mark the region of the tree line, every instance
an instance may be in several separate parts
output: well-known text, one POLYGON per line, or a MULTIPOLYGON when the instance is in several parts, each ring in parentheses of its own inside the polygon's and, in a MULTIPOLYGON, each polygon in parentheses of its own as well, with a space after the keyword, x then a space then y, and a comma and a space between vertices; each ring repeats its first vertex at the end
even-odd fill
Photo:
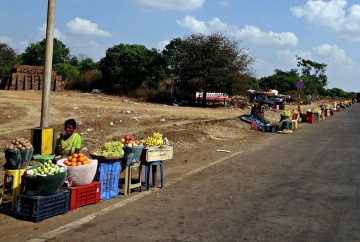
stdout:
MULTIPOLYGON (((251 89, 266 91, 271 89, 275 89, 284 94, 297 94, 296 82, 302 81, 304 87, 301 92, 306 95, 315 95, 350 97, 355 93, 349 93, 339 88, 327 89, 326 64, 304 59, 297 56, 297 67, 289 71, 275 70, 273 75, 257 79, 252 72, 251 65, 255 60, 246 49, 241 47, 240 42, 231 39, 220 33, 214 33, 209 35, 199 34, 193 34, 183 38, 174 38, 161 51, 154 48, 148 49, 144 45, 132 44, 119 44, 107 49, 105 56, 96 62, 84 55, 75 56, 71 54, 69 48, 59 40, 54 39, 53 68, 66 82, 67 88, 85 91, 90 91, 95 88, 114 94, 131 95, 166 101, 174 98, 184 100, 193 101, 196 91, 203 91, 203 104, 206 104, 206 93, 211 92, 224 92, 231 96, 245 94, 246 90, 251 89)), ((45 39, 39 42, 29 44, 23 53, 18 54, 6 44, 0 42, 0 80, 14 65, 43 65, 45 54, 45 39)))

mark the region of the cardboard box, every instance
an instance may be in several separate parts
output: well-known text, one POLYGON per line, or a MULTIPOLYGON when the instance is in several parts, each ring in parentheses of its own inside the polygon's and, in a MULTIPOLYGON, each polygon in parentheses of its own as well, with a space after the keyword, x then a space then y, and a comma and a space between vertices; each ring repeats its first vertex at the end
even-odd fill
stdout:
POLYGON ((149 162, 153 161, 164 160, 172 159, 173 157, 173 147, 171 146, 167 146, 163 148, 153 147, 148 147, 143 149, 141 157, 141 161, 149 162))

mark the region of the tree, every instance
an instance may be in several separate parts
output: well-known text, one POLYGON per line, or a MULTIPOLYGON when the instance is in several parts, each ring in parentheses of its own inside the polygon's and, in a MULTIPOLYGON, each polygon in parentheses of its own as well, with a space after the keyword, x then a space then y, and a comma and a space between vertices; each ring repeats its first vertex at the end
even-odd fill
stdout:
POLYGON ((241 76, 249 76, 249 66, 254 60, 245 49, 239 48, 239 43, 231 40, 218 32, 207 36, 202 34, 193 34, 181 41, 176 39, 172 42, 173 46, 167 46, 165 50, 172 50, 168 53, 175 55, 167 60, 175 60, 168 65, 173 69, 173 74, 178 77, 178 86, 189 94, 190 99, 196 91, 202 90, 203 94, 202 104, 206 106, 206 94, 210 91, 225 92, 231 95, 234 93, 235 87, 237 82, 241 81, 241 76))
MULTIPOLYGON (((25 52, 21 55, 22 63, 22 64, 29 65, 44 65, 45 61, 45 55, 46 39, 43 39, 42 41, 35 43, 30 44, 25 50, 25 52)), ((53 52, 53 65, 60 63, 68 63, 70 60, 70 50, 60 41, 55 38, 54 37, 53 52)))
POLYGON ((167 72, 168 76, 175 77, 176 73, 176 70, 180 68, 178 67, 176 59, 179 56, 181 44, 183 43, 183 40, 180 38, 174 38, 166 45, 162 52, 162 55, 166 64, 166 74, 167 72))
POLYGON ((88 71, 92 70, 97 69, 98 65, 90 58, 89 57, 85 57, 85 58, 79 60, 78 67, 78 68, 81 74, 82 73, 86 73, 84 72, 88 71))
POLYGON ((77 67, 81 74, 82 74, 88 71, 93 70, 98 68, 98 64, 96 63, 90 58, 86 56, 81 54, 82 55, 75 56, 71 56, 69 62, 72 65, 76 67, 77 67))
POLYGON ((321 93, 323 90, 327 85, 327 77, 325 73, 327 65, 323 63, 319 63, 309 60, 304 59, 298 56, 296 56, 297 62, 298 60, 297 66, 302 68, 302 78, 304 82, 305 86, 304 92, 309 94, 316 93, 321 93))
POLYGON ((260 78, 259 83, 259 87, 264 90, 267 91, 271 89, 274 89, 279 91, 280 93, 284 93, 284 92, 296 90, 296 82, 300 79, 298 71, 294 69, 288 72, 276 69, 274 74, 271 76, 260 78))
POLYGON ((107 81, 103 85, 104 90, 114 90, 115 85, 122 93, 129 93, 140 87, 145 81, 151 82, 151 87, 156 85, 161 77, 162 59, 162 57, 155 49, 149 50, 143 45, 138 45, 120 44, 106 50, 106 56, 100 60, 99 66, 103 75, 103 79, 107 81))
POLYGON ((16 63, 18 58, 16 52, 6 44, 4 43, 0 43, 0 80, 8 71, 9 73, 10 68, 14 66, 16 63))
POLYGON ((78 77, 80 73, 78 69, 70 64, 68 63, 59 63, 54 65, 54 68, 58 75, 61 75, 63 79, 64 80, 66 81, 69 88, 73 88, 75 85, 76 78, 78 77))

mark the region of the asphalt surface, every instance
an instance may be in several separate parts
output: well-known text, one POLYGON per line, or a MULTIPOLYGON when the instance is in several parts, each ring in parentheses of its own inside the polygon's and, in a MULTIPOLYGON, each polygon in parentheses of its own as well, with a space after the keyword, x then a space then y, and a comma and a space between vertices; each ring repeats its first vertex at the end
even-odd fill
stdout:
POLYGON ((360 182, 360 104, 355 104, 348 109, 336 112, 335 116, 313 125, 303 123, 294 134, 279 135, 270 142, 255 149, 247 150, 240 154, 206 169, 174 184, 96 218, 78 228, 64 233, 49 241, 360 241, 360 198, 359 194, 360 182))

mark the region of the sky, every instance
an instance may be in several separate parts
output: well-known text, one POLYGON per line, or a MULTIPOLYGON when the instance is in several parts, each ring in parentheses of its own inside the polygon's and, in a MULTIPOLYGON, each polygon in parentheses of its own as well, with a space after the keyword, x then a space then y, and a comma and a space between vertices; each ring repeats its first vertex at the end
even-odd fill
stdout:
MULTIPOLYGON (((72 55, 91 57, 95 62, 104 57, 107 49, 121 43, 142 45, 160 50, 173 38, 184 38, 194 33, 209 34, 220 31, 230 38, 239 42, 240 48, 247 49, 255 61, 250 67, 257 78, 273 75, 275 70, 289 71, 297 68, 296 55, 316 62, 327 64, 328 88, 340 88, 346 91, 360 92, 360 1, 349 0, 162 0, 56 0, 55 25, 55 36, 69 48, 72 55)), ((0 0, 0 43, 6 43, 18 53, 22 53, 29 44, 41 41, 45 36, 48 0, 0 0)))

